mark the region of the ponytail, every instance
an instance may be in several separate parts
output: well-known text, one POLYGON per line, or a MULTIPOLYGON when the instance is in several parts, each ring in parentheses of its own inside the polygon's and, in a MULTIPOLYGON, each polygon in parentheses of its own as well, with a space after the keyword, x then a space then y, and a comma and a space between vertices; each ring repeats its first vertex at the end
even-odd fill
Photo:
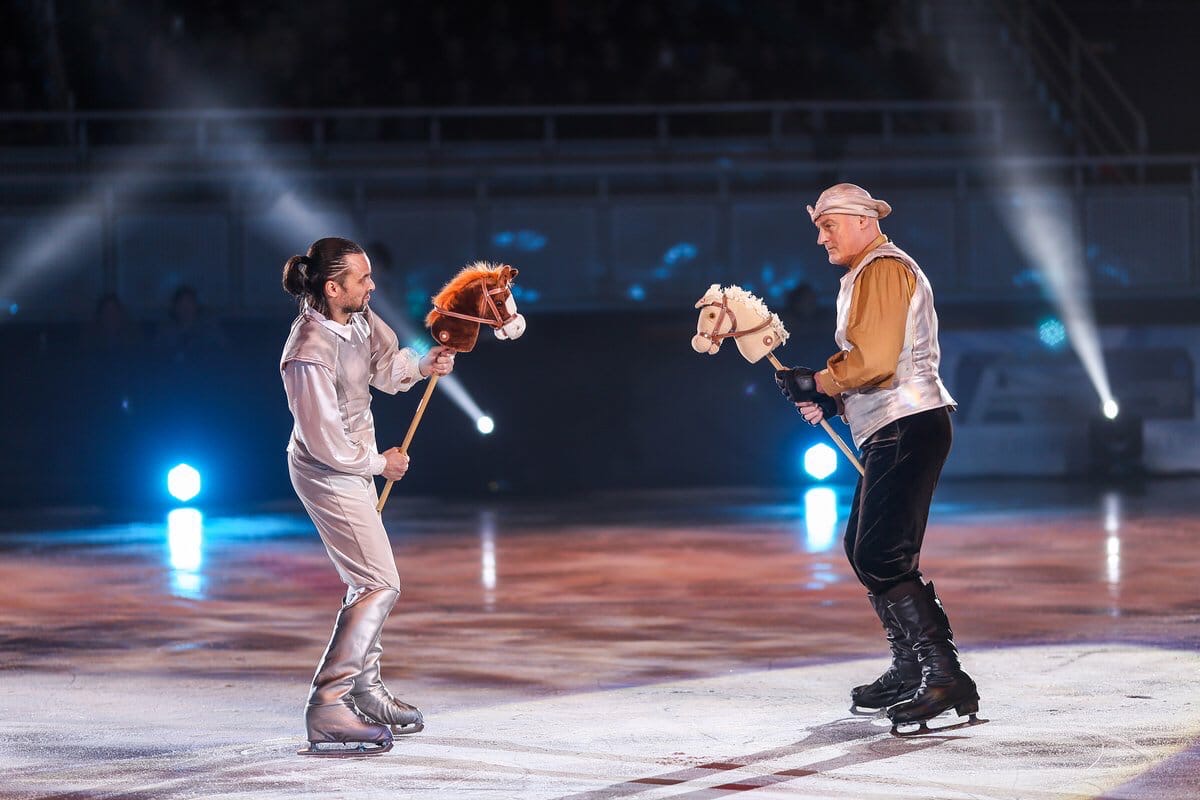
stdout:
POLYGON ((325 283, 330 280, 339 280, 348 267, 346 256, 354 254, 364 254, 364 250, 354 242, 340 237, 326 237, 315 242, 310 246, 306 255, 294 255, 285 262, 282 272, 282 288, 297 299, 301 308, 308 305, 323 313, 327 310, 324 289, 325 283))
POLYGON ((283 289, 295 298, 302 299, 308 293, 307 278, 308 267, 311 262, 307 256, 295 255, 288 259, 283 268, 282 281, 283 289))

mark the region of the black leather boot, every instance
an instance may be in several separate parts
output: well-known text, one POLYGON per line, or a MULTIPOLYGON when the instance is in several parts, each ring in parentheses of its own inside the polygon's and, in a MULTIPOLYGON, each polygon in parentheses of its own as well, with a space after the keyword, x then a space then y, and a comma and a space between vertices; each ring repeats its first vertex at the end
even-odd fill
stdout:
POLYGON ((913 581, 895 586, 884 595, 888 609, 913 645, 921 670, 920 685, 913 699, 891 707, 887 712, 894 725, 923 723, 952 708, 961 716, 970 716, 973 722, 978 711, 979 697, 975 683, 961 668, 948 619, 932 585, 913 581))
POLYGON ((886 599, 868 592, 868 598, 883 625, 892 654, 892 662, 888 669, 872 683, 858 686, 852 689, 852 711, 859 707, 873 709, 884 708, 909 699, 915 695, 921 682, 921 669, 911 642, 888 610, 886 599))

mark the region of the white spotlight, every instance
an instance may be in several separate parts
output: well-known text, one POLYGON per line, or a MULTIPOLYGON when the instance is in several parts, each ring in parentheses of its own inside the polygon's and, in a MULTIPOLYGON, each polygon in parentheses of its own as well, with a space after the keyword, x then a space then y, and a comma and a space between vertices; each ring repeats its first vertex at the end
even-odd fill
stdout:
POLYGON ((179 501, 186 502, 192 499, 201 491, 201 477, 199 472, 188 464, 184 463, 176 466, 169 471, 167 477, 167 487, 170 494, 179 501))
POLYGON ((1118 415, 1119 411, 1119 407, 1116 401, 1111 399, 1103 401, 1102 409, 1104 416, 1109 419, 1115 419, 1118 415))
POLYGON ((837 467, 837 456, 834 450, 827 445, 820 443, 809 447, 802 458, 805 471, 812 477, 818 480, 823 480, 833 474, 837 467))
POLYGON ((476 419, 476 427, 480 433, 486 435, 490 434, 494 431, 495 425, 493 420, 490 416, 482 415, 476 419))

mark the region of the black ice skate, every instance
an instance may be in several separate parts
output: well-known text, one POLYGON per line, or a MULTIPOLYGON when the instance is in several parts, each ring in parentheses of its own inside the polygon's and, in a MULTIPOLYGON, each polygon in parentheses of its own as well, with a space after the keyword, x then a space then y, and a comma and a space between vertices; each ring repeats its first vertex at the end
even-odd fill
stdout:
POLYGON ((909 581, 892 588, 885 595, 889 610, 913 645, 921 671, 920 685, 912 699, 890 707, 887 714, 893 724, 892 733, 898 736, 930 733, 929 722, 952 708, 959 717, 968 717, 967 721, 937 728, 941 730, 963 727, 986 721, 978 719, 979 697, 975 683, 961 668, 948 619, 932 585, 909 581), (902 726, 918 725, 917 730, 901 730, 902 726))
POLYGON ((913 646, 898 623, 888 610, 886 599, 868 592, 868 598, 884 628, 892 655, 892 662, 888 669, 872 683, 852 688, 852 703, 849 711, 854 715, 875 716, 882 709, 912 698, 920 687, 921 671, 913 646))

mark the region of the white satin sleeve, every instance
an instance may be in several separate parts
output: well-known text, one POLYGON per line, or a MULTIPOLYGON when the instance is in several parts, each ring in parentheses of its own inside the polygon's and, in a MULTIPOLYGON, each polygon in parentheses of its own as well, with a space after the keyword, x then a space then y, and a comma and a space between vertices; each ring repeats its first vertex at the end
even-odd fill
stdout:
POLYGON ((421 375, 419 367, 420 357, 413 349, 405 347, 384 352, 374 359, 373 368, 374 372, 371 382, 373 387, 390 394, 408 390, 426 376, 421 375))
POLYGON ((283 379, 290 409, 295 420, 294 436, 313 458, 338 472, 368 476, 381 474, 386 466, 386 459, 376 451, 374 445, 352 442, 344 432, 333 375, 325 366, 292 360, 283 368, 283 379))
POLYGON ((423 378, 419 368, 420 356, 411 348, 400 348, 395 333, 382 319, 379 315, 371 311, 364 315, 369 326, 369 337, 371 352, 371 386, 390 394, 408 390, 423 378))

